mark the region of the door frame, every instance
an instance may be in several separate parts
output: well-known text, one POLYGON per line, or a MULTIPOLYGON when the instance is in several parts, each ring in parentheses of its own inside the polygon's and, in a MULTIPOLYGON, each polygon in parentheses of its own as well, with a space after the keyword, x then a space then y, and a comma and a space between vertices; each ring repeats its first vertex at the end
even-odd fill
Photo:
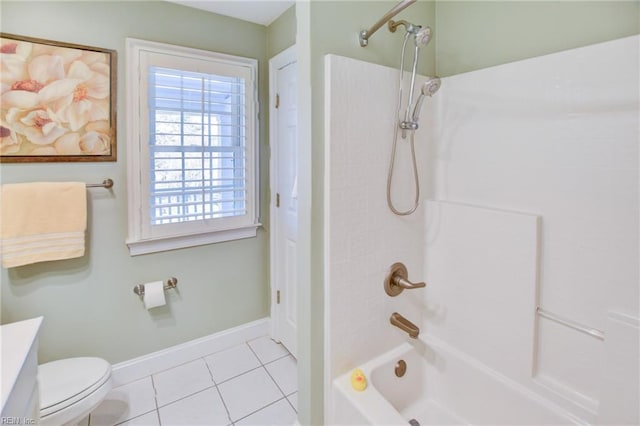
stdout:
POLYGON ((273 339, 279 341, 279 319, 277 313, 278 309, 277 304, 277 291, 280 290, 276 285, 277 281, 275 271, 277 244, 276 238, 279 234, 278 229, 278 220, 277 209, 275 206, 275 200, 277 183, 277 171, 276 167, 278 163, 279 153, 277 141, 278 137, 278 112, 276 106, 277 71, 287 65, 293 62, 297 62, 297 50, 295 44, 276 55, 269 60, 269 167, 269 198, 270 213, 269 220, 270 248, 269 264, 270 268, 270 288, 271 292, 270 299, 271 303, 270 308, 271 326, 270 334, 273 339))

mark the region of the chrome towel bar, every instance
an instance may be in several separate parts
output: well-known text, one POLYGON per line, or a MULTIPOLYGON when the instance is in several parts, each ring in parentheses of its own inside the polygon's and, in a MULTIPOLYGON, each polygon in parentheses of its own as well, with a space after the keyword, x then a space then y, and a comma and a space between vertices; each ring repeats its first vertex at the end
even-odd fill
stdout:
MULTIPOLYGON (((167 280, 166 286, 165 284, 164 288, 165 292, 167 290, 176 288, 178 280, 174 277, 172 277, 167 280)), ((134 285, 133 292, 136 294, 141 297, 143 297, 145 293, 145 288, 144 284, 140 284, 135 286, 134 285)))
POLYGON ((86 187, 89 188, 101 187, 109 189, 113 187, 114 183, 113 179, 107 178, 102 183, 98 184, 86 184, 86 187))
POLYGON ((540 316, 561 324, 583 333, 604 341, 605 337, 604 332, 600 330, 587 326, 586 326, 564 317, 548 311, 538 306, 536 310, 537 314, 540 316))

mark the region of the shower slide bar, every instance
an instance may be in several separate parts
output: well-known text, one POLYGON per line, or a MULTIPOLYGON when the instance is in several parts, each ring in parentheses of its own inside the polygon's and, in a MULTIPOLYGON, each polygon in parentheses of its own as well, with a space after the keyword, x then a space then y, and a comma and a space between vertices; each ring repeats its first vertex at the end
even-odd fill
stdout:
POLYGON ((359 42, 361 47, 366 47, 368 44, 368 39, 380 28, 387 22, 397 14, 403 10, 410 5, 416 2, 418 0, 403 0, 395 6, 390 10, 379 20, 372 26, 367 30, 362 30, 359 34, 359 42))
POLYGON ((537 314, 540 316, 561 324, 580 332, 587 334, 600 340, 605 340, 605 336, 603 331, 590 327, 583 325, 571 320, 546 310, 538 306, 536 310, 537 314))

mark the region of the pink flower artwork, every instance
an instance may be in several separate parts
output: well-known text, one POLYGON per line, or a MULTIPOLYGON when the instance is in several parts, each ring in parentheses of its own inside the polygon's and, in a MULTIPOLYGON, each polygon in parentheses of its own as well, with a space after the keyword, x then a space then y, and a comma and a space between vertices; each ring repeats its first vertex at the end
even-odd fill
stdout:
POLYGON ((4 34, 0 34, 0 162, 52 161, 116 161, 115 127, 115 89, 116 51, 4 34))

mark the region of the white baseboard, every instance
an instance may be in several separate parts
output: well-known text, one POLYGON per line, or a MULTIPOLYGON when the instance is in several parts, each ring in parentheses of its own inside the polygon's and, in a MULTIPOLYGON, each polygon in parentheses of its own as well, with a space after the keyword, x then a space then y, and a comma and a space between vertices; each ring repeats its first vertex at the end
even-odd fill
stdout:
POLYGON ((210 335, 174 346, 149 354, 116 364, 112 366, 113 387, 120 386, 173 367, 237 345, 249 340, 268 335, 270 328, 270 318, 264 318, 210 335))

